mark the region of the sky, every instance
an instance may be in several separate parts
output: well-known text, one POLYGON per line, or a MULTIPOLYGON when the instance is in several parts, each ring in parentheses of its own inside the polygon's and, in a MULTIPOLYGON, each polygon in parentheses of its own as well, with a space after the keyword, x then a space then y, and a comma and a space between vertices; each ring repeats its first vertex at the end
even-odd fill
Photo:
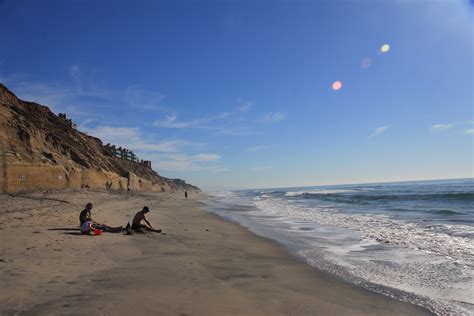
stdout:
POLYGON ((209 190, 224 188, 262 188, 474 177, 473 72, 474 2, 467 0, 409 0, 221 1, 49 1, 0 0, 2 38, 0 42, 0 81, 21 98, 47 105, 56 113, 66 113, 78 125, 78 129, 113 144, 131 149, 142 159, 151 160, 154 170, 167 177, 180 178, 209 190))

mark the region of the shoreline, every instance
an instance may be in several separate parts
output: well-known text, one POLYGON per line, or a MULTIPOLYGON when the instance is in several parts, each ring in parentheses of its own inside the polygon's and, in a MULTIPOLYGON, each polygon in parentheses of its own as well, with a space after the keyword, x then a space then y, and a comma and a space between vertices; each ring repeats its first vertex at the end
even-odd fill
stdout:
POLYGON ((1 282, 10 290, 0 294, 1 314, 106 314, 117 315, 133 313, 146 314, 216 315, 231 314, 258 315, 368 315, 372 314, 407 315, 431 314, 426 309, 392 299, 341 281, 291 255, 283 246, 256 234, 205 209, 205 194, 191 195, 187 201, 179 194, 119 194, 99 191, 77 190, 69 193, 59 192, 48 194, 49 198, 63 199, 69 202, 39 201, 0 196, 7 209, 1 214, 0 233, 2 240, 1 282), (93 216, 111 225, 124 225, 144 204, 151 208, 149 218, 156 228, 162 229, 165 234, 125 236, 121 234, 106 234, 96 237, 73 235, 74 231, 47 229, 76 227, 78 213, 89 199, 94 203, 93 216))

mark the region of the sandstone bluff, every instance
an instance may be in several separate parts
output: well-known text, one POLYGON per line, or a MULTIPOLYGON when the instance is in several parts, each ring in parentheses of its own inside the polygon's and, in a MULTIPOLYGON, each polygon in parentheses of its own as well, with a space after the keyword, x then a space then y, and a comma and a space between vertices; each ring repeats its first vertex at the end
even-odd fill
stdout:
POLYGON ((72 123, 62 114, 58 117, 48 107, 35 103, 21 100, 0 83, 0 191, 9 193, 47 189, 88 188, 107 188, 115 190, 152 191, 199 190, 199 188, 191 185, 180 179, 169 179, 162 177, 152 169, 149 162, 131 161, 114 156, 103 144, 101 140, 78 131, 72 123))

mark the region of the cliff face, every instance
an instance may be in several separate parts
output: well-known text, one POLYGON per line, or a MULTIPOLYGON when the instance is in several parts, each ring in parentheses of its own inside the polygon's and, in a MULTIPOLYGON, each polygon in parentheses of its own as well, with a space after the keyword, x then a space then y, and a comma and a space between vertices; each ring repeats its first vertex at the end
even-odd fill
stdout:
POLYGON ((151 169, 143 165, 111 156, 104 148, 101 140, 83 133, 75 129, 72 124, 65 119, 57 116, 46 107, 35 103, 20 100, 10 91, 4 85, 0 84, 0 191, 13 192, 52 188, 59 189, 64 188, 97 187, 104 188, 107 182, 112 183, 111 189, 127 189, 129 184, 133 190, 154 191, 165 191, 183 189, 192 190, 200 189, 185 183, 164 178, 151 169))

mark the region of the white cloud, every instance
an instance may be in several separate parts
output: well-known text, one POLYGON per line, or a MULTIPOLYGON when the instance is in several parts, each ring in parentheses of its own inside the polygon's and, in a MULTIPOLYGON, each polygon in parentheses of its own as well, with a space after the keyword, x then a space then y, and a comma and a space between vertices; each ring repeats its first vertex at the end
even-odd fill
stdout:
POLYGON ((263 118, 263 121, 268 122, 278 122, 284 119, 287 116, 283 113, 279 112, 268 112, 270 113, 266 113, 263 118))
POLYGON ((191 155, 183 154, 171 154, 149 155, 145 155, 146 159, 152 160, 152 165, 158 169, 156 170, 173 171, 180 171, 195 172, 200 171, 223 172, 230 171, 227 168, 216 164, 220 159, 222 157, 216 154, 202 153, 200 154, 191 155))
POLYGON ((387 126, 382 126, 375 129, 371 135, 369 135, 369 137, 373 137, 379 135, 383 133, 392 126, 390 125, 385 125, 387 126))
POLYGON ((217 164, 221 157, 220 155, 213 153, 206 153, 190 154, 182 153, 183 147, 199 147, 199 144, 192 143, 180 140, 165 140, 158 142, 145 141, 138 128, 130 127, 97 126, 92 128, 85 126, 81 126, 81 129, 87 132, 88 134, 102 139, 103 143, 110 143, 118 147, 122 147, 134 150, 137 155, 142 159, 151 160, 154 169, 159 171, 201 171, 205 170, 213 172, 224 172, 229 170, 217 164))
POLYGON ((164 152, 178 152, 181 147, 188 144, 187 142, 176 140, 166 140, 159 142, 151 142, 145 141, 138 128, 128 127, 97 126, 92 128, 82 125, 78 128, 90 135, 101 139, 104 144, 109 143, 118 146, 134 150, 164 152))
POLYGON ((451 128, 454 127, 454 124, 436 124, 431 126, 431 130, 436 131, 446 130, 451 128))
POLYGON ((229 116, 229 113, 225 112, 220 114, 213 116, 198 118, 188 121, 178 121, 176 115, 174 114, 166 116, 164 119, 155 121, 152 126, 163 128, 195 128, 213 129, 213 127, 208 124, 212 122, 225 119, 229 116))
POLYGON ((474 129, 467 129, 465 132, 466 135, 474 135, 474 129))

